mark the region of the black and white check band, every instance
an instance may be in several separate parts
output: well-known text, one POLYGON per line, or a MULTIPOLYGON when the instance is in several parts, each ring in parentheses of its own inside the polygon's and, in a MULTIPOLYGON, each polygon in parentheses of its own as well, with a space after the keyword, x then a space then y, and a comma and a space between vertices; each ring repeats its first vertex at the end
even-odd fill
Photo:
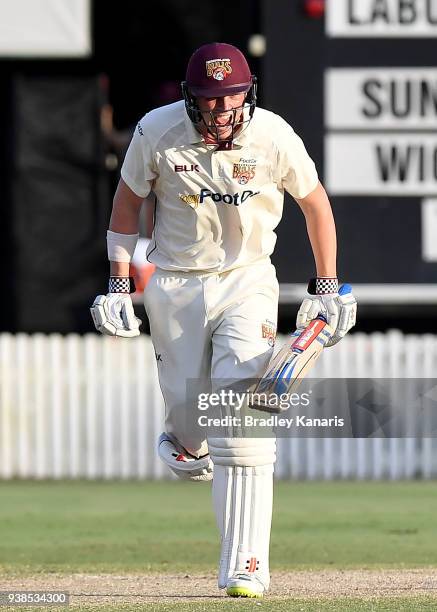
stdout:
POLYGON ((122 277, 110 276, 109 278, 108 293, 135 293, 135 285, 134 281, 132 277, 122 277))
POLYGON ((307 290, 310 295, 318 295, 338 293, 339 286, 337 278, 318 277, 310 279, 307 290))

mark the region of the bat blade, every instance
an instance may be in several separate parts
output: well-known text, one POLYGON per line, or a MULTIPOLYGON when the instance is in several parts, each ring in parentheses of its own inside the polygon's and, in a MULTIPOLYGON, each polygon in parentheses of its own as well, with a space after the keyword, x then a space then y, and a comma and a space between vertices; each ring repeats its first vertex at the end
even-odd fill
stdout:
POLYGON ((303 378, 307 375, 334 332, 322 317, 312 320, 304 329, 297 329, 290 337, 271 362, 265 374, 260 380, 252 394, 251 407, 270 412, 281 412, 281 402, 274 401, 276 396, 293 393, 297 388, 303 378))

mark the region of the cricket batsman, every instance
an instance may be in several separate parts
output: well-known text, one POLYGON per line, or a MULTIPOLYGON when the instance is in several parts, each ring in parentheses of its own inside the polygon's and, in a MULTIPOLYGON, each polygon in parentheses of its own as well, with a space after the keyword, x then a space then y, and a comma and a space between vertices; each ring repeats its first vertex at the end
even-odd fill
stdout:
MULTIPOLYGON (((128 268, 138 239, 138 219, 143 200, 152 191, 156 199, 154 230, 146 258, 157 267, 145 291, 144 301, 157 361, 160 384, 164 398, 166 431, 158 438, 158 454, 179 477, 199 481, 212 479, 213 504, 222 542, 217 584, 231 596, 262 597, 269 587, 269 553, 276 444, 274 437, 216 436, 207 429, 192 427, 197 410, 195 390, 210 391, 221 386, 219 381, 261 378, 271 359, 276 328, 279 289, 275 270, 270 259, 276 240, 275 229, 281 219, 285 189, 294 198, 304 215, 317 271, 308 284, 308 294, 298 312, 297 325, 302 328, 322 313, 334 331, 330 344, 338 342, 355 323, 356 302, 352 294, 339 295, 336 268, 336 233, 330 202, 301 139, 280 116, 256 106, 257 83, 242 52, 230 44, 214 43, 199 47, 190 58, 182 88, 183 100, 150 111, 138 123, 122 167, 107 235, 110 270, 108 294, 96 298, 91 309, 96 328, 103 334, 124 337, 139 336, 139 320, 135 317, 130 295, 133 290, 128 268), (187 381, 195 381, 191 394, 187 381)), ((290 241, 290 257, 299 257, 290 241)))

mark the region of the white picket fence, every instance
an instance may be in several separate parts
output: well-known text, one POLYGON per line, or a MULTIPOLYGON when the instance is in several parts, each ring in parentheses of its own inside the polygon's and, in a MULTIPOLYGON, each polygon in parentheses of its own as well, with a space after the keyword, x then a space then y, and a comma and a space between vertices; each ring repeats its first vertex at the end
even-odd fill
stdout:
MULTIPOLYGON (((155 455, 156 438, 163 429, 163 402, 157 379, 154 353, 150 338, 144 335, 134 340, 120 340, 102 336, 0 334, 0 478, 86 478, 91 479, 134 478, 138 479, 171 477, 168 470, 155 455)), ((437 476, 437 440, 433 438, 343 439, 290 438, 278 440, 277 478, 310 479, 373 479, 432 478, 437 476)), ((388 333, 358 334, 348 336, 334 349, 325 351, 315 368, 313 377, 360 378, 437 378, 437 335, 413 336, 393 331, 388 333)))

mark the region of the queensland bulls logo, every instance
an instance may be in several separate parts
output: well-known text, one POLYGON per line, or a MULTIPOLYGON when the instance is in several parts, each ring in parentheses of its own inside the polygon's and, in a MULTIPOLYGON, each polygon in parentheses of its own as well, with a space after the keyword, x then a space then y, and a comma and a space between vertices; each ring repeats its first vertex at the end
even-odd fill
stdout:
POLYGON ((232 69, 230 59, 226 58, 221 59, 217 59, 211 60, 206 61, 206 69, 207 77, 211 77, 217 80, 221 81, 225 79, 228 75, 232 73, 232 69))
POLYGON ((276 327, 275 323, 266 319, 264 323, 262 323, 262 337, 266 339, 267 339, 268 345, 272 347, 275 345, 276 331, 276 327))
POLYGON ((255 174, 256 166, 256 159, 247 159, 241 158, 239 162, 233 164, 233 178, 236 179, 239 184, 243 185, 247 184, 250 180, 254 178, 255 174))

